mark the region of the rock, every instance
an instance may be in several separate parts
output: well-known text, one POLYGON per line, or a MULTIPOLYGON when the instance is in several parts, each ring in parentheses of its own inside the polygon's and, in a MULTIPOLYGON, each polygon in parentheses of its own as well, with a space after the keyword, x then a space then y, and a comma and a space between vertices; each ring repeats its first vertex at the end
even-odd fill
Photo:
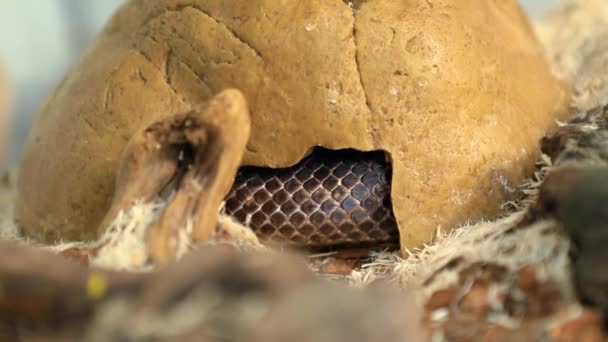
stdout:
POLYGON ((322 274, 331 275, 340 275, 345 276, 351 274, 353 270, 360 266, 363 263, 362 260, 354 259, 335 259, 329 261, 322 265, 319 272, 322 274))
POLYGON ((483 335, 486 324, 477 317, 470 314, 457 314, 450 318, 442 327, 446 339, 450 341, 474 341, 483 335))
POLYGON ((543 333, 543 322, 535 321, 526 322, 516 328, 511 328, 499 326, 478 320, 475 315, 460 314, 449 320, 444 327, 444 332, 445 340, 462 342, 469 341, 505 342, 514 341, 536 341, 541 340, 543 333))
POLYGON ((556 326, 549 331, 549 335, 552 341, 559 342, 567 342, 571 341, 582 342, 598 342, 605 341, 605 337, 602 328, 601 317, 597 312, 589 311, 584 311, 579 317, 562 323, 556 326))
POLYGON ((531 319, 542 318, 555 314, 562 301, 562 297, 556 285, 546 282, 539 285, 537 289, 533 292, 528 294, 525 312, 527 317, 531 319))
POLYGON ((428 301, 426 305, 426 312, 430 313, 435 310, 448 307, 453 303, 458 293, 458 288, 451 286, 446 288, 438 290, 439 291, 434 292, 428 301))
POLYGON ((489 262, 476 262, 461 270, 459 274, 459 281, 461 285, 463 285, 470 281, 475 285, 487 287, 491 282, 502 282, 509 274, 508 268, 500 264, 489 262))
POLYGON ((488 290, 486 286, 473 286, 467 294, 463 298, 460 304, 460 309, 466 312, 471 313, 479 317, 485 316, 489 312, 490 308, 490 304, 488 296, 488 290))
POLYGON ((525 293, 529 293, 537 288, 539 284, 536 274, 536 269, 534 265, 529 265, 520 269, 517 273, 517 287, 525 293))

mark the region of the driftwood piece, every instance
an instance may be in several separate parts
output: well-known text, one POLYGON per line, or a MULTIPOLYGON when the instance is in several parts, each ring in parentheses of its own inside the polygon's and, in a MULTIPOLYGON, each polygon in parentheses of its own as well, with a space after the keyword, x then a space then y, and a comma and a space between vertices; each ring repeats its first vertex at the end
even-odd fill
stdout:
POLYGON ((171 116, 154 123, 133 136, 124 153, 118 174, 114 201, 100 228, 103 234, 121 211, 126 211, 138 201, 148 202, 157 201, 167 204, 159 219, 151 225, 147 235, 148 253, 157 264, 164 264, 176 258, 180 234, 186 233, 194 243, 206 242, 216 226, 220 206, 230 187, 240 163, 250 133, 250 120, 245 99, 238 90, 226 90, 208 102, 187 113, 171 116))
POLYGON ((34 328, 62 329, 66 328, 73 329, 78 327, 92 315, 95 303, 102 291, 104 296, 118 292, 138 289, 146 275, 140 275, 92 270, 85 266, 36 248, 1 242, 0 247, 0 286, 3 290, 0 294, 0 317, 4 322, 17 323, 34 328))
POLYGON ((346 288, 314 276, 297 256, 255 253, 241 253, 229 248, 204 248, 168 267, 152 273, 120 273, 88 268, 55 255, 33 248, 0 243, 0 317, 5 324, 0 333, 11 334, 27 340, 97 341, 125 340, 134 341, 152 340, 173 341, 336 341, 419 340, 417 306, 414 299, 400 292, 384 288, 361 290, 346 288))

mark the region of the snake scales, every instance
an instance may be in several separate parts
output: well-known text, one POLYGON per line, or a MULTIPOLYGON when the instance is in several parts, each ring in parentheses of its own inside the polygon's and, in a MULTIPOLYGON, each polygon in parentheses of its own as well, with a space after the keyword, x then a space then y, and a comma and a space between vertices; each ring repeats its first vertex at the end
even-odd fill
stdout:
POLYGON ((333 151, 321 148, 317 148, 299 163, 289 168, 275 169, 256 167, 244 167, 239 170, 232 188, 226 199, 225 209, 227 214, 250 227, 263 242, 277 244, 313 248, 344 246, 362 246, 374 244, 397 244, 399 236, 395 219, 393 215, 390 197, 390 182, 391 170, 382 152, 360 152, 352 150, 333 151))

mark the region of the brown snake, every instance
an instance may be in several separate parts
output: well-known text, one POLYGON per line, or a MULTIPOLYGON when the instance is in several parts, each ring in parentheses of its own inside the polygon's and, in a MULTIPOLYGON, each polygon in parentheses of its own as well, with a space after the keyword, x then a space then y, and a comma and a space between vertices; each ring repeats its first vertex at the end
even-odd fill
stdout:
POLYGON ((273 169, 257 167, 244 167, 239 170, 232 188, 226 199, 225 211, 240 222, 249 226, 263 242, 301 247, 318 248, 343 246, 356 247, 378 244, 397 244, 399 236, 390 200, 390 182, 391 170, 382 152, 360 152, 352 150, 333 151, 321 148, 317 148, 300 162, 292 167, 280 169, 273 169))

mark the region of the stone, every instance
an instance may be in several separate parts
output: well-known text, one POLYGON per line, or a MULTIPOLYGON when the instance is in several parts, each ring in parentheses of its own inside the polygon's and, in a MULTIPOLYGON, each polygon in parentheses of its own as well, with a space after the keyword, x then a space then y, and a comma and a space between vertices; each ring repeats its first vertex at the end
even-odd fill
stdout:
POLYGON ((525 293, 529 293, 537 289, 539 285, 535 266, 531 265, 526 266, 521 268, 517 273, 517 287, 525 293))
POLYGON ((560 323, 551 329, 548 334, 551 340, 558 342, 574 341, 583 342, 599 342, 607 340, 603 331, 601 315, 597 312, 588 310, 584 310, 579 317, 560 323))
POLYGON ((449 308, 454 302, 458 294, 458 288, 451 286, 436 291, 433 293, 427 302, 425 308, 427 313, 431 313, 433 311, 444 308, 449 308))
POLYGON ((351 274, 353 270, 356 270, 363 263, 362 259, 341 259, 337 258, 339 259, 334 259, 327 262, 322 265, 319 270, 319 274, 329 275, 346 276, 351 274))
POLYGON ((462 302, 460 304, 460 309, 466 312, 471 313, 479 317, 485 316, 491 309, 490 304, 488 297, 488 288, 484 286, 473 286, 467 294, 462 298, 462 302))

